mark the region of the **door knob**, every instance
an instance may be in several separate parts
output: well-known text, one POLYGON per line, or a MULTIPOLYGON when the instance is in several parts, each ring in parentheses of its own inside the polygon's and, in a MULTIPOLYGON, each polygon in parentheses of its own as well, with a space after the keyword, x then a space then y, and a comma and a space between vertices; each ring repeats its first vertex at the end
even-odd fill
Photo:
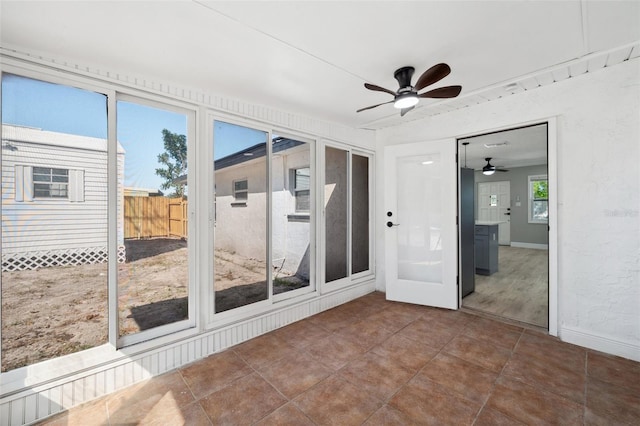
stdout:
POLYGON ((390 221, 389 220, 386 224, 386 226, 390 228, 395 226, 399 226, 399 224, 395 224, 390 221))
POLYGON ((510 215, 510 212, 506 212, 508 213, 504 213, 504 215, 510 215))

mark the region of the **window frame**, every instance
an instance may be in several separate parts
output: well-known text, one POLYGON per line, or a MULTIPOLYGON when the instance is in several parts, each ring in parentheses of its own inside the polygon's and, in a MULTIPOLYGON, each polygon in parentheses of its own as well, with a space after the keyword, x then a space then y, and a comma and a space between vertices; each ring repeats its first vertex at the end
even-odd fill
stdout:
POLYGON ((69 200, 70 173, 70 169, 66 168, 61 168, 37 166, 33 166, 31 170, 32 174, 32 179, 34 199, 59 200, 69 200), (36 169, 46 169, 50 173, 46 174, 49 178, 49 181, 40 180, 36 180, 36 175, 45 176, 46 173, 36 172, 36 169), (37 185, 47 186, 49 195, 38 195, 37 185), (53 190, 54 185, 61 187, 55 190, 61 193, 64 192, 64 195, 55 196, 51 194, 53 190), (53 180, 55 176, 61 177, 62 176, 66 177, 66 182, 57 182, 53 180), (66 171, 65 175, 58 174, 54 174, 54 171, 66 171))
POLYGON ((528 194, 528 223, 533 224, 548 224, 549 222, 548 218, 549 208, 549 198, 547 193, 547 198, 540 198, 538 199, 534 198, 533 184, 539 181, 543 181, 547 182, 547 192, 548 190, 548 174, 540 174, 538 175, 529 175, 527 188, 528 194), (534 218, 533 211, 535 201, 546 201, 547 205, 547 219, 538 219, 534 218))
POLYGON ((375 153, 367 150, 335 141, 326 140, 319 146, 321 159, 319 167, 321 174, 318 178, 319 193, 321 198, 319 199, 324 205, 326 161, 325 153, 327 148, 342 150, 347 152, 347 224, 347 272, 346 276, 329 282, 325 282, 327 231, 324 211, 319 224, 321 232, 321 242, 322 246, 317 274, 321 277, 320 282, 322 293, 328 293, 358 283, 375 278, 376 261, 375 248, 375 153), (368 158, 369 206, 369 268, 361 272, 353 273, 352 268, 352 171, 352 155, 356 155, 368 158))
MULTIPOLYGON (((73 72, 57 67, 48 67, 11 58, 0 67, 0 72, 91 91, 105 95, 107 102, 107 181, 108 255, 111 260, 108 266, 108 342, 102 345, 0 374, 4 380, 3 391, 22 390, 25 376, 36 383, 43 383, 78 373, 78 365, 88 369, 109 364, 121 358, 152 351, 165 345, 171 345, 202 333, 304 300, 309 300, 332 291, 330 287, 322 287, 321 267, 322 263, 321 235, 324 229, 322 202, 324 165, 320 163, 323 157, 325 140, 315 132, 307 133, 289 128, 279 128, 277 122, 260 120, 254 116, 241 116, 220 111, 210 103, 176 95, 167 90, 144 86, 136 82, 124 82, 88 73, 73 72), (211 307, 212 296, 207 294, 206 282, 212 272, 203 264, 210 248, 210 239, 197 230, 208 229, 213 235, 215 217, 213 168, 206 163, 212 146, 197 142, 210 137, 209 118, 217 119, 267 131, 270 138, 273 133, 294 135, 294 139, 311 142, 311 185, 310 215, 312 245, 311 264, 311 278, 313 282, 309 288, 288 292, 286 299, 273 296, 265 303, 254 304, 250 310, 235 313, 230 317, 213 315, 211 307), (188 177, 193 203, 189 203, 189 240, 189 320, 195 326, 185 327, 176 323, 150 330, 125 339, 118 339, 117 290, 118 244, 117 240, 119 211, 117 201, 117 164, 118 146, 116 130, 116 106, 119 99, 153 106, 154 102, 159 108, 183 110, 189 114, 187 142, 189 146, 188 155, 192 170, 188 177)), ((354 285, 375 277, 374 251, 375 245, 375 233, 370 220, 370 270, 347 278, 354 285)), ((374 151, 357 147, 346 136, 339 141, 328 143, 345 148, 350 152, 369 156, 369 175, 373 175, 375 163, 374 151)), ((369 179, 369 217, 374 218, 375 180, 369 179)), ((73 177, 70 176, 69 197, 73 196, 73 177)), ((269 225, 271 227, 271 210, 268 209, 269 225)), ((188 356, 176 352, 175 356, 188 356)))
MULTIPOLYGON (((190 242, 187 247, 188 275, 188 290, 187 305, 189 314, 188 318, 126 335, 119 336, 118 302, 117 261, 109 263, 110 268, 109 295, 109 303, 110 315, 115 319, 110 322, 110 338, 113 338, 112 344, 119 350, 146 342, 150 344, 166 339, 171 340, 197 333, 199 329, 198 318, 196 275, 196 246, 198 242, 194 220, 188 220, 187 238, 190 242)), ((113 109, 117 111, 117 103, 121 101, 182 114, 187 118, 186 136, 187 140, 187 163, 195 166, 197 157, 196 130, 197 110, 191 106, 168 99, 145 95, 136 91, 118 90, 109 101, 113 103, 113 109)), ((118 146, 116 121, 114 116, 113 130, 109 129, 109 167, 116 168, 118 146)), ((114 210, 110 212, 110 232, 117 236, 117 203, 109 203, 109 207, 114 210)), ((117 176, 109 172, 109 196, 118 199, 118 187, 117 176)), ((191 219, 195 216, 196 202, 190 202, 188 206, 187 217, 191 219)), ((187 185, 193 188, 195 184, 195 173, 187 173, 187 185)), ((117 254, 117 238, 112 238, 110 243, 116 247, 109 247, 117 254)), ((194 193, 192 197, 199 198, 194 193)))
POLYGON ((310 214, 311 208, 311 169, 309 165, 303 167, 293 168, 292 173, 293 181, 292 188, 294 196, 294 210, 296 214, 310 214), (297 172, 299 170, 309 170, 307 189, 299 189, 298 185, 297 172), (298 204, 298 194, 302 192, 306 192, 309 199, 308 205, 308 209, 299 209, 298 204))
POLYGON ((248 178, 239 178, 241 179, 236 179, 232 181, 232 192, 234 200, 232 205, 237 206, 247 206, 249 191, 248 178), (246 188, 238 190, 236 188, 236 183, 246 182, 246 188), (238 194, 244 194, 244 198, 238 198, 238 194))

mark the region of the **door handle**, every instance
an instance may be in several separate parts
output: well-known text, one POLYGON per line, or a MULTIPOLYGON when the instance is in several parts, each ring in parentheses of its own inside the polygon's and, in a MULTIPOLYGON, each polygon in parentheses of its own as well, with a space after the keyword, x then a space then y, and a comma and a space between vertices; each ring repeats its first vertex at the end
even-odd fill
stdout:
POLYGON ((386 224, 386 226, 390 228, 395 226, 399 226, 401 224, 395 224, 390 221, 389 220, 386 224))
POLYGON ((504 213, 504 215, 510 215, 510 212, 506 212, 508 213, 504 213))

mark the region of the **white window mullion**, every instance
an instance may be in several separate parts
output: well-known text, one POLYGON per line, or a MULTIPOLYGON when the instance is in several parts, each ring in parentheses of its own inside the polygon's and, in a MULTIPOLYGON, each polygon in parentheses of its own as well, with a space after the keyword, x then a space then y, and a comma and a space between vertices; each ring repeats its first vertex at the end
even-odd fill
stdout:
POLYGON ((267 223, 266 242, 267 273, 268 293, 268 298, 271 302, 273 299, 273 258, 271 241, 272 241, 272 195, 272 147, 272 132, 271 130, 267 132, 266 155, 266 191, 267 193, 265 198, 267 223))
POLYGON ((118 148, 116 118, 116 95, 114 91, 107 92, 107 144, 107 188, 108 210, 107 214, 108 220, 108 276, 108 341, 114 348, 117 347, 118 333, 118 310, 117 299, 118 295, 117 291, 118 263, 118 232, 125 232, 118 229, 118 204, 120 195, 118 192, 118 173, 117 154, 118 148))

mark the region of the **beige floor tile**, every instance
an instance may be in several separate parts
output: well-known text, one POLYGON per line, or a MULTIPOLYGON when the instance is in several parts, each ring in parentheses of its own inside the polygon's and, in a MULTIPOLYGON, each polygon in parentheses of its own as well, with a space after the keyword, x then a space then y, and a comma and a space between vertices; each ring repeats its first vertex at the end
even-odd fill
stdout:
POLYGON ((262 419, 287 402, 285 398, 255 372, 240 379, 200 400, 200 404, 211 420, 213 424, 252 424, 262 419))
POLYGON ((583 405, 511 378, 501 377, 498 381, 488 401, 486 406, 501 412, 512 418, 527 424, 536 424, 581 425, 583 420, 583 405))
POLYGON ((191 390, 196 399, 200 399, 208 394, 228 385, 234 381, 249 374, 253 371, 234 351, 229 350, 208 357, 180 370, 180 373, 191 390))
POLYGON ((297 407, 302 411, 314 422, 319 425, 360 425, 384 404, 368 392, 353 385, 341 378, 332 376, 303 394, 294 400, 297 407))

